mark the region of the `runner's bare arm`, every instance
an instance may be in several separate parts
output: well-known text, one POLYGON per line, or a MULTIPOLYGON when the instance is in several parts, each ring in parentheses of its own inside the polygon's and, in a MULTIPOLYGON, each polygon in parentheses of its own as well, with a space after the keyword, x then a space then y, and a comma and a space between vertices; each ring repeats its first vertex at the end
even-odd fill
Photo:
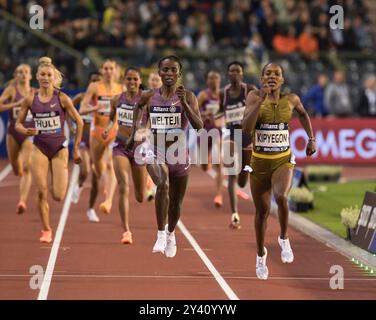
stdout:
POLYGON ((36 135, 38 134, 38 130, 34 128, 26 128, 23 126, 23 122, 25 121, 27 114, 28 113, 34 97, 34 94, 31 94, 22 101, 21 105, 21 109, 18 114, 18 117, 16 121, 15 128, 19 133, 30 136, 36 135))
POLYGON ((245 132, 250 132, 254 130, 257 120, 260 108, 266 96, 266 95, 265 91, 261 91, 263 90, 262 88, 259 92, 258 90, 253 90, 248 93, 246 100, 246 106, 243 119, 242 122, 242 127, 245 132))
POLYGON ((197 96, 197 99, 200 112, 201 116, 204 118, 206 118, 208 116, 208 112, 207 111, 203 111, 203 105, 204 103, 207 99, 207 93, 203 90, 202 92, 201 90, 197 96))
POLYGON ((66 94, 62 93, 60 93, 60 100, 62 104, 62 106, 68 113, 70 118, 75 122, 76 126, 76 132, 75 139, 73 147, 73 158, 75 163, 79 163, 81 160, 79 149, 79 145, 81 141, 82 137, 83 129, 83 121, 80 115, 74 106, 72 100, 66 94))
POLYGON ((117 95, 111 99, 111 109, 110 113, 109 118, 110 121, 108 126, 107 127, 108 130, 110 130, 113 125, 116 115, 116 109, 119 102, 120 95, 117 95))
POLYGON ((148 103, 154 92, 153 90, 147 90, 142 93, 139 102, 135 105, 134 109, 132 130, 127 142, 125 146, 127 150, 128 149, 131 148, 134 142, 136 130, 137 130, 137 122, 139 118, 139 114, 146 111, 144 109, 148 103))
POLYGON ((315 139, 313 133, 311 122, 309 116, 304 107, 299 97, 295 94, 289 94, 289 96, 288 97, 294 108, 297 112, 299 116, 299 120, 300 122, 307 134, 309 139, 306 149, 306 154, 309 156, 316 152, 315 139))
POLYGON ((197 99, 195 95, 191 91, 187 90, 182 86, 179 86, 176 91, 176 93, 179 98, 185 112, 191 124, 194 129, 198 130, 203 128, 203 123, 199 110, 197 99))
POLYGON ((86 92, 85 93, 80 105, 80 114, 83 115, 90 113, 94 111, 98 110, 99 107, 97 106, 90 105, 90 103, 95 96, 97 89, 97 84, 95 83, 90 83, 86 92))
POLYGON ((111 99, 111 109, 109 117, 109 122, 102 134, 103 139, 107 139, 109 135, 109 131, 112 129, 116 115, 116 108, 119 102, 120 95, 117 95, 111 99))
POLYGON ((12 108, 20 103, 20 101, 7 103, 7 101, 12 101, 14 98, 15 94, 15 90, 14 86, 8 86, 3 92, 1 96, 0 97, 0 112, 6 111, 12 108))
POLYGON ((79 105, 82 101, 85 93, 84 92, 80 92, 82 93, 79 93, 72 98, 72 101, 75 106, 79 105))

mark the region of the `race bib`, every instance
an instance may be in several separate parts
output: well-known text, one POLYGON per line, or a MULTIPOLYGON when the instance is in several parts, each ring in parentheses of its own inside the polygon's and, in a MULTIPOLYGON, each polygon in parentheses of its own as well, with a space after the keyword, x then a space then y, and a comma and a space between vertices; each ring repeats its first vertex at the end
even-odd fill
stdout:
POLYGON ((157 107, 152 106, 150 113, 150 118, 151 128, 154 132, 157 131, 159 132, 164 131, 164 132, 169 131, 169 132, 177 129, 181 129, 182 125, 181 120, 181 106, 160 106, 162 107, 156 106, 157 107))
POLYGON ((25 121, 27 122, 31 122, 33 119, 33 117, 31 111, 29 110, 26 117, 25 121))
POLYGON ((219 103, 216 101, 209 101, 206 105, 206 110, 210 111, 213 115, 217 114, 219 110, 219 103))
POLYGON ((59 115, 55 115, 55 114, 56 113, 52 112, 50 113, 38 115, 37 113, 34 118, 35 128, 39 130, 40 133, 55 133, 61 130, 61 123, 59 115))
POLYGON ((93 120, 93 119, 92 115, 88 114, 84 115, 81 116, 81 117, 84 122, 84 123, 91 124, 91 123, 93 120))
POLYGON ((121 106, 117 108, 117 113, 118 121, 119 125, 122 125, 128 127, 132 127, 133 125, 133 106, 122 104, 121 106))
POLYGON ((21 107, 13 107, 13 118, 15 121, 18 117, 19 112, 21 109, 21 107))
POLYGON ((181 113, 153 113, 155 114, 150 114, 151 125, 151 129, 155 130, 164 129, 168 130, 171 129, 176 129, 181 128, 181 113))
POLYGON ((226 110, 225 112, 226 124, 240 124, 243 119, 245 108, 245 106, 237 108, 235 108, 230 110, 226 110))
POLYGON ((103 98, 98 100, 98 105, 99 107, 98 112, 102 113, 104 115, 109 115, 111 110, 111 102, 110 98, 105 98, 101 97, 103 98))
POLYGON ((289 138, 288 123, 273 123, 269 124, 261 123, 256 124, 255 137, 255 147, 256 151, 269 152, 283 152, 288 150, 290 146, 289 142, 289 138))
MULTIPOLYGON (((15 107, 11 110, 13 110, 13 119, 16 120, 17 120, 19 112, 20 112, 21 108, 22 107, 15 107)), ((29 110, 25 119, 25 122, 31 122, 33 119, 33 117, 30 111, 31 110, 29 110)))

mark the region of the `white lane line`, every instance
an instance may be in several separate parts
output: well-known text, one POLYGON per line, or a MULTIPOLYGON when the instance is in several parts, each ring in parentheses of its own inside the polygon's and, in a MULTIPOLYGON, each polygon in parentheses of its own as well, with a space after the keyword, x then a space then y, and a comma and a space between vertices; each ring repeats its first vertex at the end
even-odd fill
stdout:
POLYGON ((224 279, 214 266, 206 255, 193 237, 184 225, 182 221, 180 219, 177 225, 180 230, 187 239, 206 266, 212 274, 222 289, 230 300, 239 300, 238 296, 237 296, 224 279))
POLYGON ((49 290, 58 252, 62 238, 63 233, 68 216, 74 187, 77 182, 79 173, 79 165, 74 164, 72 172, 70 178, 70 182, 66 197, 64 203, 58 226, 52 247, 46 270, 40 290, 38 297, 38 300, 47 300, 49 290))
POLYGON ((12 170, 12 168, 10 164, 6 164, 8 165, 0 172, 0 181, 4 180, 9 174, 12 170))

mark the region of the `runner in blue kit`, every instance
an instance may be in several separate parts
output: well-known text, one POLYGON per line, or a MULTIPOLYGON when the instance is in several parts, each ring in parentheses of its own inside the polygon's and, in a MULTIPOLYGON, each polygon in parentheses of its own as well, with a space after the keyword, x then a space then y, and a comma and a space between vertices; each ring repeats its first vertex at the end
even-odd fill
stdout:
MULTIPOLYGON (((31 184, 30 159, 32 144, 31 138, 16 131, 15 126, 21 102, 35 90, 30 85, 30 81, 32 77, 30 65, 22 64, 16 68, 14 75, 14 79, 11 80, 9 85, 5 89, 0 98, 0 112, 8 111, 8 127, 6 140, 7 148, 7 152, 14 174, 20 177, 20 196, 16 211, 18 214, 22 214, 26 209, 26 204, 31 184)), ((24 125, 26 127, 33 127, 32 114, 29 112, 25 120, 24 125)))
MULTIPOLYGON (((130 182, 129 173, 132 174, 133 181, 136 200, 143 203, 146 193, 146 185, 147 173, 145 165, 139 165, 135 160, 135 153, 136 145, 130 150, 126 150, 124 146, 131 133, 133 125, 133 114, 136 103, 139 102, 141 95, 141 72, 136 68, 130 67, 125 72, 125 81, 126 91, 112 99, 111 104, 110 120, 108 125, 103 134, 103 139, 107 139, 108 135, 112 128, 116 117, 119 127, 113 149, 113 160, 115 173, 119 187, 119 211, 124 231, 121 240, 122 244, 133 244, 133 237, 129 225, 129 192, 130 182)), ((137 123, 138 127, 145 127, 147 122, 146 113, 141 118, 137 123)))
POLYGON ((178 57, 171 55, 161 59, 158 64, 159 73, 163 84, 161 88, 145 91, 134 109, 132 133, 127 143, 127 148, 131 149, 134 145, 137 121, 139 114, 142 110, 146 112, 148 116, 152 133, 152 142, 145 142, 138 147, 144 151, 147 169, 157 188, 155 203, 158 229, 157 240, 153 248, 153 252, 160 252, 171 258, 175 256, 177 251, 175 233, 175 228, 180 217, 181 206, 187 187, 190 168, 190 164, 186 134, 189 121, 194 129, 201 129, 203 125, 199 111, 196 97, 192 92, 185 89, 182 85, 178 87, 177 82, 182 74, 182 65, 178 57), (166 216, 168 216, 168 224, 166 225, 166 216))
POLYGON ((52 63, 51 59, 47 57, 42 57, 39 61, 37 76, 39 83, 39 90, 31 94, 23 100, 16 124, 16 130, 20 133, 29 136, 34 136, 34 144, 32 149, 31 162, 38 165, 32 166, 32 175, 37 187, 37 191, 38 195, 37 199, 39 212, 41 217, 43 228, 41 234, 40 241, 48 243, 52 242, 52 231, 49 219, 49 207, 47 198, 48 182, 48 175, 49 167, 51 167, 52 181, 52 195, 55 201, 61 201, 64 197, 66 192, 68 181, 68 144, 64 132, 65 113, 68 112, 70 116, 76 124, 77 131, 73 148, 73 158, 75 163, 80 163, 80 158, 79 145, 82 135, 83 123, 70 98, 58 89, 62 80, 62 76, 52 63), (33 116, 35 128, 26 128, 23 123, 30 109, 33 116))
POLYGON ((229 141, 230 145, 229 148, 233 153, 235 150, 235 156, 241 154, 242 163, 237 163, 240 171, 239 175, 229 174, 228 179, 228 189, 232 213, 230 227, 234 229, 238 229, 241 227, 240 222, 240 217, 238 211, 236 183, 241 187, 243 187, 247 184, 249 173, 244 170, 245 166, 249 165, 250 159, 251 135, 241 131, 242 129, 241 124, 245 108, 245 101, 248 93, 257 88, 253 85, 247 84, 243 82, 244 72, 244 65, 236 60, 228 64, 227 71, 230 82, 220 93, 221 101, 221 108, 225 116, 226 127, 229 131, 230 136, 229 141), (241 144, 237 143, 235 136, 235 130, 239 130, 241 133, 241 144))

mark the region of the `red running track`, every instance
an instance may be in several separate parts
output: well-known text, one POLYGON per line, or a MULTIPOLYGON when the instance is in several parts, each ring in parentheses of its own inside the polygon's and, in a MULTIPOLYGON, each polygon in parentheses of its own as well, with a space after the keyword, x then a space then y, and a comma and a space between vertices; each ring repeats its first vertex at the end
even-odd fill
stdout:
MULTIPOLYGON (((227 195, 224 208, 218 209, 213 207, 214 181, 197 168, 193 168, 182 212, 182 222, 230 289, 225 292, 181 231, 177 229, 178 252, 175 258, 169 259, 159 254, 152 254, 151 250, 156 237, 156 226, 153 202, 137 203, 131 191, 131 226, 134 238, 134 245, 120 245, 121 230, 116 197, 111 214, 107 216, 100 215, 101 223, 91 223, 85 218, 89 189, 85 187, 79 203, 71 205, 54 266, 51 283, 47 295, 47 299, 180 299, 191 300, 228 299, 232 292, 240 299, 374 299, 376 295, 376 278, 364 272, 345 257, 307 235, 290 228, 289 233, 296 260, 290 266, 280 262, 280 250, 277 241, 279 227, 277 219, 272 215, 269 219, 266 243, 269 253, 268 257, 269 277, 267 281, 258 280, 255 275, 255 240, 253 223, 254 209, 250 201, 240 200, 239 207, 243 228, 239 230, 230 230, 228 226, 230 217, 227 195), (331 275, 329 271, 332 265, 341 265, 344 269, 344 290, 331 290, 329 284, 331 275)), ((35 190, 31 192, 26 213, 20 216, 16 215, 15 210, 18 198, 18 179, 10 173, 0 184, 2 207, 0 217, 0 299, 38 299, 39 290, 30 288, 30 266, 39 265, 45 270, 50 256, 52 245, 38 243, 40 224, 35 202, 35 190)), ((51 201, 51 220, 55 232, 64 204, 51 201)), ((7 164, 3 161, 0 165, 1 170, 7 164)))

